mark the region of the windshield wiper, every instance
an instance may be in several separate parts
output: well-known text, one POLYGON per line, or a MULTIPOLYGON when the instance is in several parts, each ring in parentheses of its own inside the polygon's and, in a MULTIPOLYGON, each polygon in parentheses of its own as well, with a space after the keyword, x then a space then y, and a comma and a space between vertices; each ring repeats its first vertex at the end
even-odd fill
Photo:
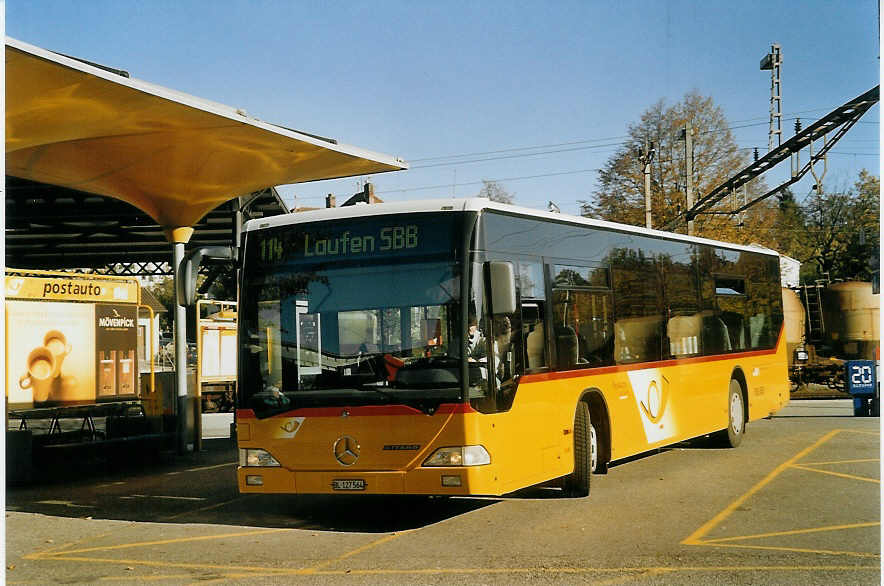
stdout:
POLYGON ((381 388, 362 383, 355 385, 352 388, 361 392, 373 392, 387 399, 393 404, 400 404, 415 408, 428 415, 432 415, 437 409, 439 404, 438 400, 423 401, 414 399, 409 400, 390 392, 381 389, 381 388))
POLYGON ((401 401, 401 399, 395 395, 387 391, 382 390, 381 388, 364 383, 358 383, 353 385, 353 389, 364 392, 374 392, 392 401, 401 401))

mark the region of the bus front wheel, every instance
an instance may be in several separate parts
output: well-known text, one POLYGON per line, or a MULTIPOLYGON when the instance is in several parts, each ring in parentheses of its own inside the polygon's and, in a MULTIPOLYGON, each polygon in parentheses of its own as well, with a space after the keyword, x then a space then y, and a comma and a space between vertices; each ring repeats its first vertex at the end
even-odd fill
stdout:
POLYGON ((593 439, 595 435, 592 428, 589 409, 587 403, 580 401, 576 407, 573 436, 574 452, 574 471, 565 479, 564 490, 567 497, 585 497, 589 495, 590 489, 590 481, 594 458, 597 458, 593 439))

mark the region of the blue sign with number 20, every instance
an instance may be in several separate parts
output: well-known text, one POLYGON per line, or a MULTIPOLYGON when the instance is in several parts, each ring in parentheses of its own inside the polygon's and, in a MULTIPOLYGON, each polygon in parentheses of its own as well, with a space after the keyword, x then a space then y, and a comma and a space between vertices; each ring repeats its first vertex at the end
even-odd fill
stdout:
POLYGON ((846 375, 848 392, 853 395, 875 395, 876 391, 876 365, 874 361, 868 360, 858 360, 846 362, 846 375))

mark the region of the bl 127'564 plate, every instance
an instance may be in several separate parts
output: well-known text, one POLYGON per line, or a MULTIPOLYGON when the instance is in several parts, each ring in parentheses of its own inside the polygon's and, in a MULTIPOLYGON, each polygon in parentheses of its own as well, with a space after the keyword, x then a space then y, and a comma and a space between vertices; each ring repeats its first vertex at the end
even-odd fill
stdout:
POLYGON ((331 485, 333 490, 346 491, 360 491, 365 489, 365 480, 361 479, 333 479, 331 485))

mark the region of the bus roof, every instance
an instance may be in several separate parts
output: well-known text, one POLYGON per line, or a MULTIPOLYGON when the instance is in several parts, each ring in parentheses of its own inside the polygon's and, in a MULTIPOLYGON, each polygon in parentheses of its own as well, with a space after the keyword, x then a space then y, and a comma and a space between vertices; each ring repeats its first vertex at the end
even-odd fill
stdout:
POLYGON ((394 202, 373 204, 359 204, 343 207, 319 209, 252 220, 246 223, 244 230, 249 231, 265 228, 311 222, 407 213, 432 212, 452 212, 496 210, 517 216, 562 223, 595 227, 601 229, 654 237, 667 240, 709 245, 736 250, 779 256, 777 251, 758 245, 742 245, 613 222, 560 213, 556 213, 519 206, 495 202, 485 198, 448 198, 394 202))

